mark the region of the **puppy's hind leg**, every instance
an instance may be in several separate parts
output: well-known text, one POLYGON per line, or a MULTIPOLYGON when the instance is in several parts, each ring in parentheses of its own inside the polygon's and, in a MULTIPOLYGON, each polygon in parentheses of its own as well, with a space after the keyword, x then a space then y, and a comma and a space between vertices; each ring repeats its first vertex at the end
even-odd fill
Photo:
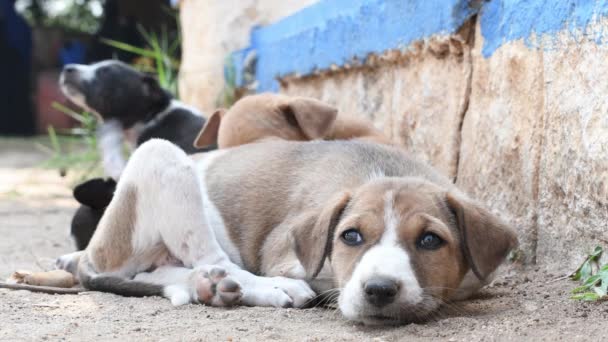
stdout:
POLYGON ((150 287, 140 283, 129 283, 129 279, 138 273, 147 270, 166 259, 170 253, 162 238, 167 229, 179 224, 181 218, 174 216, 170 209, 165 212, 164 199, 175 189, 172 176, 188 161, 183 152, 168 142, 156 140, 144 145, 134 153, 117 185, 115 194, 105 212, 85 252, 80 256, 78 275, 84 287, 92 289, 134 296, 139 293, 143 295, 162 294, 162 287, 150 287))
MULTIPOLYGON (((212 229, 208 225, 204 214, 203 197, 201 191, 201 178, 194 162, 181 150, 170 143, 160 140, 152 140, 142 145, 132 157, 120 181, 136 178, 138 210, 132 239, 133 249, 143 255, 149 255, 140 251, 152 251, 160 245, 173 260, 186 267, 177 267, 174 262, 159 268, 155 272, 139 274, 135 279, 165 286, 163 295, 177 305, 187 302, 196 302, 219 306, 228 306, 237 303, 241 294, 239 284, 217 264, 228 262, 229 258, 219 244, 212 229), (131 168, 131 164, 142 166, 131 168)), ((156 266, 164 264, 162 258, 157 258, 156 266)), ((144 259, 139 264, 144 264, 144 259)))

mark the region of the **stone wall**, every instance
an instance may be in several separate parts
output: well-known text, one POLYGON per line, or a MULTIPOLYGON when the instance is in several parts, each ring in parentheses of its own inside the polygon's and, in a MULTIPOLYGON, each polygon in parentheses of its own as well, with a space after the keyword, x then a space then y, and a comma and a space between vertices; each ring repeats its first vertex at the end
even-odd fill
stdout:
MULTIPOLYGON (((408 36, 405 45, 368 53, 364 50, 350 52, 354 57, 365 52, 367 57, 345 62, 341 54, 330 67, 319 67, 327 64, 327 56, 317 57, 317 51, 297 51, 310 59, 299 61, 289 72, 277 67, 281 46, 293 46, 284 36, 269 46, 251 46, 260 53, 258 65, 278 79, 279 91, 287 94, 312 96, 336 105, 340 111, 369 118, 381 129, 411 152, 428 161, 457 182, 460 187, 486 204, 519 230, 523 260, 571 270, 596 245, 608 246, 608 88, 608 34, 608 4, 602 1, 568 0, 557 3, 533 0, 494 0, 488 1, 452 1, 450 25, 439 25, 427 17, 434 11, 424 12, 426 5, 412 8, 420 15, 401 22, 404 26, 437 25, 441 28, 430 34, 421 34, 416 41, 408 36)), ((356 0, 361 12, 339 13, 323 25, 294 34, 299 45, 314 44, 325 37, 339 36, 336 47, 362 46, 360 33, 353 36, 347 18, 353 21, 352 25, 363 25, 357 15, 389 15, 388 19, 371 21, 380 26, 392 19, 390 12, 375 13, 370 4, 409 10, 411 2, 384 0, 356 0), (335 35, 336 26, 348 28, 335 35)), ((268 38, 259 32, 261 42, 272 38, 274 25, 287 32, 289 18, 271 26, 268 38)), ((311 8, 301 16, 311 18, 311 8)), ((326 6, 329 1, 322 0, 317 7, 326 6)), ((269 78, 266 71, 259 79, 269 78)))

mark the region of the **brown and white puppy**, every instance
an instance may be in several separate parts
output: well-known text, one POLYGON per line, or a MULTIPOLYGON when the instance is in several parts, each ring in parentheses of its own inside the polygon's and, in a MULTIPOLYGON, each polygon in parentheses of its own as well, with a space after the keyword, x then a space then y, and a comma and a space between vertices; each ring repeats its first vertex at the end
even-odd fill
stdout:
POLYGON ((390 140, 370 122, 366 120, 341 114, 339 116, 336 108, 325 103, 312 98, 302 97, 292 97, 280 94, 264 93, 245 97, 236 102, 229 110, 220 109, 212 114, 194 142, 194 147, 201 148, 217 143, 219 148, 225 148, 237 146, 269 138, 276 138, 295 141, 321 140, 339 140, 362 139, 385 144, 391 144, 390 140))
POLYGON ((61 257, 58 262, 59 267, 77 273, 82 285, 87 288, 132 296, 163 295, 177 305, 193 302, 213 305, 304 306, 318 293, 338 288, 340 292, 338 302, 341 312, 349 319, 370 324, 395 324, 424 318, 446 301, 465 298, 485 283, 517 242, 516 234, 503 222, 460 192, 450 181, 425 164, 415 161, 398 148, 364 142, 334 141, 302 142, 269 141, 187 157, 185 153, 166 141, 154 140, 143 145, 133 154, 117 186, 116 193, 86 251, 61 257))

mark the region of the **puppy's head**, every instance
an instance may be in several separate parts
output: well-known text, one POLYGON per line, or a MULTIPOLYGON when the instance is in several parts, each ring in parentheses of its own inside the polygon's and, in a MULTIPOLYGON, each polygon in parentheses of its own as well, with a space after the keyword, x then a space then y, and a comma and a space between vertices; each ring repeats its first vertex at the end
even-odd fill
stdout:
POLYGON ((337 109, 322 102, 311 98, 299 97, 291 97, 283 95, 266 93, 244 97, 233 105, 228 111, 218 110, 210 117, 194 143, 195 147, 204 147, 217 142, 219 148, 224 148, 241 145, 267 138, 276 138, 300 141, 322 139, 330 133, 337 115, 337 109))
POLYGON ((171 97, 166 91, 161 88, 157 80, 153 77, 140 72, 124 63, 112 60, 108 60, 89 65, 68 64, 64 67, 60 77, 60 86, 64 94, 73 102, 83 108, 99 115, 104 119, 115 118, 121 120, 124 127, 128 128, 138 121, 146 121, 150 119, 169 105, 171 97))
POLYGON ((300 257, 309 276, 314 277, 322 265, 325 256, 329 257, 336 281, 341 290, 338 302, 341 311, 349 319, 370 324, 393 324, 424 319, 444 302, 450 300, 457 291, 466 273, 472 271, 480 277, 485 278, 497 268, 517 242, 515 233, 492 214, 458 194, 450 193, 428 182, 413 178, 386 178, 365 184, 350 196, 342 194, 328 204, 320 216, 314 231, 300 238, 307 246, 299 246, 298 250, 307 250, 308 255, 300 257), (327 241, 319 243, 319 236, 327 236, 327 241))

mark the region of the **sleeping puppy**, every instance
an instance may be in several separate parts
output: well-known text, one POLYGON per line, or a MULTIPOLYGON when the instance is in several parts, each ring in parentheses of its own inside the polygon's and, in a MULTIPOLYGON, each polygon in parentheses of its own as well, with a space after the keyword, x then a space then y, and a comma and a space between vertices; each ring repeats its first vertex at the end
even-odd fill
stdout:
POLYGON ((444 302, 465 298, 487 282, 517 242, 514 230, 457 189, 451 181, 425 164, 413 159, 400 149, 379 144, 354 141, 291 142, 274 140, 189 156, 168 142, 154 139, 135 151, 117 185, 116 192, 86 250, 58 258, 58 267, 76 274, 85 288, 131 296, 165 295, 175 305, 202 303, 215 306, 244 305, 252 306, 305 307, 316 294, 339 288, 338 306, 346 318, 368 324, 397 324, 426 318, 444 302))
POLYGON ((228 111, 220 109, 213 113, 193 144, 200 148, 211 145, 217 142, 219 148, 233 147, 264 139, 273 138, 296 141, 321 140, 338 140, 361 139, 386 144, 391 144, 390 140, 369 121, 343 114, 338 115, 337 109, 325 103, 312 98, 300 97, 292 97, 279 94, 264 93, 245 97, 236 102, 228 111))
POLYGON ((89 65, 70 64, 65 66, 60 77, 60 85, 63 92, 71 101, 96 115, 100 122, 97 132, 97 139, 102 155, 105 174, 114 179, 118 179, 126 163, 123 153, 123 145, 127 137, 133 148, 152 138, 161 138, 171 141, 188 153, 202 151, 191 144, 205 123, 205 118, 196 110, 174 99, 167 91, 162 88, 154 77, 144 74, 121 62, 113 60, 108 60, 89 65))

